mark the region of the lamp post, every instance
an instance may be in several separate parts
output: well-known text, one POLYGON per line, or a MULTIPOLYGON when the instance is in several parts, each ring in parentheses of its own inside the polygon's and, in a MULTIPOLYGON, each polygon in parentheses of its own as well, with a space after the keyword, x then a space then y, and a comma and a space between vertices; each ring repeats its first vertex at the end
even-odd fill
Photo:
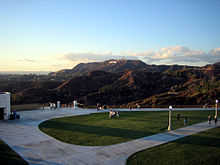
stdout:
POLYGON ((218 100, 216 100, 216 107, 215 112, 215 116, 217 119, 218 107, 218 100))
POLYGON ((168 131, 172 130, 171 119, 172 106, 170 104, 169 109, 169 120, 168 131))

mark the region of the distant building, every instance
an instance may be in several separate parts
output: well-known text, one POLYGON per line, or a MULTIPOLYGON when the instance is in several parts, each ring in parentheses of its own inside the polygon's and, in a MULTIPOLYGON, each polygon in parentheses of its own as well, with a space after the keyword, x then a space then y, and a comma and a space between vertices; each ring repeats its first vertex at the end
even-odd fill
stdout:
POLYGON ((0 92, 0 120, 9 119, 11 111, 10 108, 10 93, 8 92, 0 92))

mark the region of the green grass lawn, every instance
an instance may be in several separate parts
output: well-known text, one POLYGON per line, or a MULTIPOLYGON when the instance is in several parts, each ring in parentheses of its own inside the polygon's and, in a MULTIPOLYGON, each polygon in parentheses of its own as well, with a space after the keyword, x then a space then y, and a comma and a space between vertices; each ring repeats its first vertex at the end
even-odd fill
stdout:
MULTIPOLYGON (((105 145, 109 145, 123 142, 158 133, 163 132, 167 129, 168 123, 168 112, 120 112, 120 117, 115 119, 111 119, 108 117, 108 113, 99 113, 87 115, 67 117, 61 118, 52 119, 44 122, 39 125, 40 130, 53 137, 61 141, 68 143, 80 145, 97 146, 105 145)), ((180 112, 182 116, 180 120, 175 119, 178 112, 172 112, 172 119, 173 129, 183 127, 183 117, 187 116, 189 125, 201 122, 207 120, 207 115, 214 115, 214 111, 184 111, 180 112)))
POLYGON ((170 164, 187 165, 215 165, 220 164, 220 127, 212 129, 190 136, 165 144, 136 153, 131 156, 127 159, 127 165, 172 165, 170 164))
POLYGON ((2 141, 0 139, 0 164, 5 165, 27 165, 28 163, 24 160, 15 152, 6 144, 2 141))

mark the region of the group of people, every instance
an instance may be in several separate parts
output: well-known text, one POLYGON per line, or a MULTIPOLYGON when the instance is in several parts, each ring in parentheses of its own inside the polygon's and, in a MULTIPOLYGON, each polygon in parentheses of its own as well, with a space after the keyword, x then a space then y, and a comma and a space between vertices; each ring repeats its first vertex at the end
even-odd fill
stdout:
POLYGON ((56 104, 54 103, 49 103, 50 108, 51 110, 55 110, 56 108, 56 104))
MULTIPOLYGON (((208 123, 211 127, 211 123, 212 119, 210 115, 208 117, 208 123)), ((214 126, 216 126, 217 122, 217 118, 215 115, 214 120, 214 126)), ((184 117, 184 124, 186 127, 187 123, 187 117, 184 117)), ((180 116, 181 117, 179 112, 177 115, 177 119, 180 120, 180 116)))
POLYGON ((103 109, 107 109, 107 105, 103 105, 102 107, 101 103, 97 103, 97 111, 101 110, 103 106, 103 109))
MULTIPOLYGON (((187 126, 187 122, 188 122, 186 115, 184 118, 184 126, 187 126)), ((181 116, 179 112, 177 115, 177 119, 180 120, 181 116)))
POLYGON ((115 118, 116 114, 118 118, 119 116, 119 111, 117 109, 116 113, 114 111, 110 110, 109 113, 109 118, 115 118))
MULTIPOLYGON (((210 115, 208 117, 208 123, 211 127, 211 121, 212 119, 210 115)), ((215 115, 214 120, 214 126, 216 126, 217 122, 217 117, 215 115)))
POLYGON ((20 119, 20 114, 16 113, 16 111, 12 111, 14 112, 11 112, 10 116, 10 120, 20 119))

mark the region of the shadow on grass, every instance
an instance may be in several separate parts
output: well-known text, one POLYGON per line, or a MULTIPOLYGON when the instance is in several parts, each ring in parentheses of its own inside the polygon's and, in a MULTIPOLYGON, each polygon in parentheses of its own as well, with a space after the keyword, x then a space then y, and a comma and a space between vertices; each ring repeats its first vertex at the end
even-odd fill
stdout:
MULTIPOLYGON (((155 134, 155 132, 149 132, 134 130, 129 129, 113 128, 100 126, 96 126, 77 124, 76 123, 72 124, 54 121, 48 121, 40 124, 39 127, 43 132, 45 128, 47 128, 55 130, 65 130, 75 132, 77 132, 89 134, 95 134, 99 136, 105 136, 120 137, 126 139, 133 139, 150 135, 155 134)), ((47 131, 45 132, 50 134, 49 131, 47 131)))
POLYGON ((195 145, 209 147, 216 147, 220 148, 220 138, 212 137, 206 137, 208 136, 204 137, 195 135, 190 135, 192 136, 185 137, 184 139, 180 139, 175 141, 173 141, 173 143, 182 144, 186 144, 195 145))
POLYGON ((135 153, 127 159, 126 165, 135 165, 144 164, 157 165, 164 164, 162 165, 179 164, 183 165, 194 164, 199 165, 208 164, 212 165, 213 164, 220 164, 220 131, 220 127, 219 127, 212 129, 189 136, 185 137, 181 139, 175 140, 169 143, 166 143, 149 149, 140 151, 136 153, 135 153))
POLYGON ((21 165, 27 165, 28 163, 24 160, 15 152, 8 146, 2 141, 0 139, 0 161, 2 165, 14 165, 12 164, 21 165))

